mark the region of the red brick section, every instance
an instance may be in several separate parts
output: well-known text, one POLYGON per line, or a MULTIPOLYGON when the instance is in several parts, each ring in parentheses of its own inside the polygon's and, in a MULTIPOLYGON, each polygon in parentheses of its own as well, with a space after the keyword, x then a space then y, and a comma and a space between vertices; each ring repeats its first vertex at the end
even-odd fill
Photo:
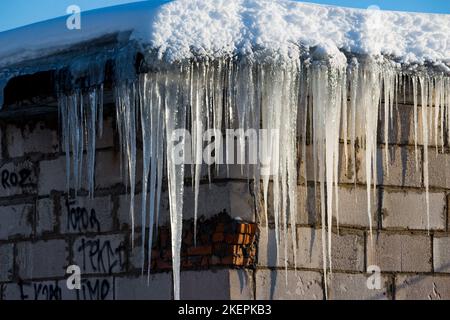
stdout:
MULTIPOLYGON (((181 265, 183 270, 196 269, 207 269, 213 266, 227 266, 233 268, 246 268, 255 266, 256 250, 256 242, 257 228, 256 224, 239 221, 231 219, 226 213, 222 213, 211 219, 207 220, 200 220, 197 225, 197 241, 196 246, 194 240, 194 226, 193 221, 186 222, 183 227, 183 234, 181 256, 181 265)), ((154 272, 172 270, 170 229, 166 227, 161 227, 158 231, 158 236, 156 244, 152 250, 152 269, 154 272)))

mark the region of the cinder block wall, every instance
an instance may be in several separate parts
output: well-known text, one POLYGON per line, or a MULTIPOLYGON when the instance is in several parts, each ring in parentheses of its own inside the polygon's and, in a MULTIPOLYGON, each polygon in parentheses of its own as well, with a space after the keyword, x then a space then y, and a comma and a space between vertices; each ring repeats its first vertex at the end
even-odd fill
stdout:
MULTIPOLYGON (((129 212, 129 196, 120 174, 118 142, 113 116, 107 114, 104 137, 97 144, 97 162, 95 175, 96 193, 92 201, 83 190, 75 197, 66 193, 65 160, 59 137, 57 119, 55 114, 40 117, 1 121, 0 204, 0 298, 5 299, 169 299, 173 298, 168 233, 168 196, 163 193, 160 227, 152 252, 152 272, 147 286, 147 275, 141 275, 140 180, 140 162, 138 166, 136 206, 137 219, 135 248, 131 248, 131 230, 129 212), (69 291, 66 286, 66 267, 73 264, 80 265, 82 274, 82 291, 69 291)), ((384 163, 383 136, 379 137, 379 187, 372 205, 374 222, 373 245, 371 250, 367 216, 364 165, 364 151, 356 150, 356 173, 341 167, 339 192, 340 230, 333 230, 333 272, 327 293, 330 299, 450 299, 450 243, 447 206, 450 183, 450 155, 446 149, 437 153, 433 144, 429 147, 430 163, 430 233, 427 226, 422 159, 423 145, 419 143, 419 165, 415 165, 413 111, 411 105, 398 105, 394 119, 400 129, 394 129, 389 139, 389 176, 384 163), (367 286, 367 269, 372 264, 381 268, 382 286, 380 290, 370 290, 367 286)), ((238 168, 231 167, 231 178, 226 178, 224 172, 213 176, 214 183, 210 187, 206 182, 201 186, 199 215, 203 216, 199 225, 199 245, 195 249, 192 240, 193 192, 188 186, 185 197, 185 223, 183 239, 181 293, 183 299, 324 299, 325 293, 323 274, 320 218, 321 210, 312 183, 312 159, 306 164, 301 162, 298 190, 298 226, 288 226, 297 228, 297 270, 294 269, 293 252, 289 249, 287 271, 282 259, 277 259, 274 239, 273 218, 269 216, 269 230, 265 229, 266 223, 256 216, 255 190, 238 168)))

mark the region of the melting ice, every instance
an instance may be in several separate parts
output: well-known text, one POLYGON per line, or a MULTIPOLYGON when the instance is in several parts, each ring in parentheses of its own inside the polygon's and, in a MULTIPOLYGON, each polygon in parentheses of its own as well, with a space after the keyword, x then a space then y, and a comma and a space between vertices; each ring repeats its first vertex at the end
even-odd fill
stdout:
MULTIPOLYGON (((259 218, 267 222, 273 218, 278 258, 288 267, 288 245, 294 250, 294 265, 297 259, 296 244, 297 192, 298 169, 300 161, 306 162, 306 145, 312 145, 315 186, 320 190, 323 263, 323 271, 328 284, 328 274, 332 272, 332 233, 334 228, 339 229, 338 194, 339 168, 352 162, 355 177, 355 148, 360 147, 364 151, 367 195, 367 217, 370 228, 370 241, 372 245, 372 202, 377 186, 377 131, 383 129, 385 147, 382 161, 389 167, 389 133, 393 126, 393 115, 402 92, 411 87, 414 101, 414 131, 416 155, 418 142, 424 145, 424 185, 426 190, 427 216, 429 222, 428 147, 431 139, 442 148, 450 136, 450 80, 444 73, 403 70, 390 61, 365 58, 348 58, 341 53, 318 49, 310 55, 281 61, 269 62, 242 58, 204 59, 182 63, 175 63, 141 74, 136 78, 115 82, 117 128, 120 136, 124 177, 130 191, 130 214, 132 222, 132 241, 135 239, 135 194, 138 134, 142 141, 142 210, 139 214, 143 226, 142 243, 148 235, 148 247, 151 251, 154 230, 158 224, 161 191, 165 182, 169 192, 174 288, 175 299, 180 299, 180 259, 184 188, 193 188, 195 199, 193 213, 197 219, 199 187, 202 177, 203 131, 213 129, 224 134, 226 129, 256 129, 279 130, 279 134, 264 145, 263 158, 254 170, 243 169, 261 192, 257 196, 263 205, 258 210, 259 218), (192 155, 193 162, 191 166, 192 186, 185 185, 186 166, 176 161, 180 155, 192 155), (191 139, 174 135, 177 129, 187 129, 191 134, 191 139), (273 195, 272 203, 273 217, 268 214, 270 188, 273 195), (383 119, 384 127, 379 128, 379 119, 383 119), (418 114, 419 101, 422 108, 418 114)), ((101 132, 103 86, 95 86, 86 91, 76 90, 59 96, 59 109, 63 135, 63 142, 67 156, 67 174, 68 188, 78 190, 82 187, 84 164, 86 160, 88 190, 92 197, 94 193, 95 141, 101 132)), ((145 249, 142 245, 142 268, 144 272, 145 249)), ((223 150, 219 145, 222 139, 216 139, 217 150, 223 150)), ((207 172, 220 169, 218 165, 207 172)), ((245 143, 241 150, 245 155, 245 143)))

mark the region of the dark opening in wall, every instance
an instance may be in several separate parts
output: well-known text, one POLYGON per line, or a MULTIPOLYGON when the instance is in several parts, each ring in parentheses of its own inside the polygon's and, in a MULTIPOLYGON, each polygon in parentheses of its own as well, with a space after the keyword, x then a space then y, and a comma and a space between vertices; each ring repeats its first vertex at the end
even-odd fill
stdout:
POLYGON ((40 72, 30 75, 19 76, 11 79, 7 84, 4 90, 4 106, 17 106, 38 105, 52 103, 56 101, 55 80, 55 70, 40 72))

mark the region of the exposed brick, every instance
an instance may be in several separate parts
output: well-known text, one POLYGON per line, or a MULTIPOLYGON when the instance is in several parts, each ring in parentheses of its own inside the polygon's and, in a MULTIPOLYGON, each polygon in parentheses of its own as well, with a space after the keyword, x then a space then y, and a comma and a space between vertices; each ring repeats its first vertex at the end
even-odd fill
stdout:
POLYGON ((225 241, 230 244, 245 244, 245 235, 241 234, 229 234, 225 236, 225 241))
POLYGON ((450 237, 446 236, 435 236, 433 239, 433 264, 435 272, 441 272, 450 273, 450 237))
POLYGON ((61 198, 61 232, 64 233, 99 232, 105 232, 113 230, 114 223, 112 210, 113 206, 110 195, 105 197, 99 197, 92 199, 88 197, 78 197, 75 199, 67 199, 64 197, 61 198))
POLYGON ((74 263, 81 267, 81 271, 85 274, 110 274, 125 271, 126 263, 126 250, 124 236, 121 234, 117 234, 113 235, 105 235, 93 237, 81 237, 75 240, 73 245, 74 263))
POLYGON ((224 233, 222 232, 217 232, 213 234, 212 239, 213 242, 223 242, 225 239, 224 233))
POLYGON ((53 233, 57 225, 57 222, 55 208, 55 204, 53 198, 45 198, 37 200, 36 205, 36 234, 41 235, 47 233, 53 233))
POLYGON ((398 275, 396 278, 396 285, 395 283, 396 291, 395 298, 398 300, 446 300, 450 299, 450 277, 444 276, 418 275, 398 275))
POLYGON ((27 160, 20 162, 9 162, 5 164, 0 167, 0 171, 2 182, 0 185, 0 197, 6 197, 18 195, 23 195, 36 194, 37 190, 37 168, 34 162, 27 160))
MULTIPOLYGON (((404 192, 397 192, 385 191, 382 196, 383 200, 382 204, 383 212, 382 216, 383 220, 382 224, 384 228, 411 229, 428 230, 428 225, 426 199, 426 192, 416 193, 412 191, 404 192)), ((446 226, 446 218, 445 214, 446 198, 445 193, 433 193, 429 192, 430 216, 430 229, 437 230, 444 230, 446 226)))
POLYGON ((263 270, 256 270, 256 300, 323 300, 322 276, 319 272, 286 270, 263 270))
POLYGON ((159 273, 157 274, 151 274, 148 283, 147 275, 140 277, 115 277, 116 297, 117 300, 170 300, 172 297, 172 277, 171 273, 159 273))
POLYGON ((8 125, 6 128, 6 144, 8 153, 11 158, 20 157, 26 154, 37 153, 55 153, 59 151, 59 143, 58 134, 56 130, 47 127, 44 122, 37 122, 35 123, 28 123, 20 128, 13 125, 8 125))
POLYGON ((3 245, 0 245, 0 282, 4 281, 5 282, 10 280, 13 274, 14 260, 14 245, 12 244, 7 244, 3 245))
POLYGON ((67 259, 66 242, 63 240, 52 240, 48 241, 39 241, 34 243, 30 242, 22 242, 17 244, 17 257, 16 264, 19 273, 19 277, 23 279, 30 279, 54 277, 62 277, 66 274, 65 270, 68 264, 67 259))
POLYGON ((237 233, 241 233, 244 234, 249 233, 248 224, 244 223, 238 223, 236 226, 236 231, 237 233))
POLYGON ((383 300, 390 299, 389 292, 389 288, 391 283, 389 276, 381 275, 381 289, 369 289, 368 284, 369 275, 363 274, 355 274, 333 273, 331 279, 329 282, 329 298, 335 300, 383 300))
POLYGON ((433 187, 438 187, 450 189, 450 175, 448 174, 450 171, 450 153, 440 153, 442 152, 437 153, 435 148, 429 148, 428 156, 429 158, 428 171, 429 169, 429 185, 433 187))
MULTIPOLYGON (((418 161, 416 165, 414 147, 389 147, 388 156, 389 154, 389 161, 387 167, 385 161, 385 148, 384 146, 377 149, 377 184, 380 184, 388 186, 399 186, 422 187, 422 159, 420 151, 418 154, 418 161)), ((357 152, 357 172, 358 182, 362 183, 366 183, 365 163, 365 149, 359 149, 357 152)))
POLYGON ((382 272, 431 272, 431 238, 425 235, 407 234, 391 234, 382 232, 378 234, 374 234, 373 247, 373 251, 371 248, 371 242, 369 237, 366 245, 368 265, 376 265, 380 267, 382 272))
POLYGON ((207 245, 209 246, 201 246, 188 248, 188 255, 211 255, 212 253, 212 249, 211 245, 207 245))
POLYGON ((0 207, 0 240, 4 240, 12 238, 24 237, 28 237, 32 234, 34 221, 34 206, 30 204, 20 204, 22 205, 6 206, 0 207))

